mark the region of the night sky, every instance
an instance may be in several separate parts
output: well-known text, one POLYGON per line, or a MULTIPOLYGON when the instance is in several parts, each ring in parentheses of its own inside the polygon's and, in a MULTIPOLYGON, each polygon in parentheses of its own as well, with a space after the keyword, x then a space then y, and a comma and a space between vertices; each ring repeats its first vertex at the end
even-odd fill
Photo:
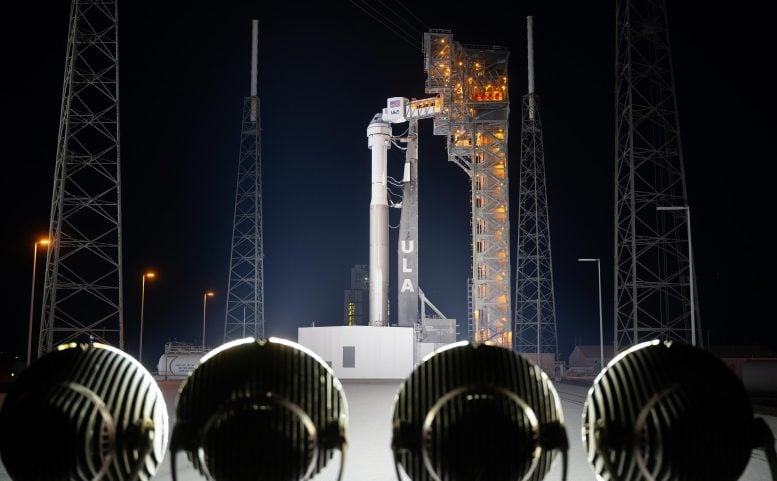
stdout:
MULTIPOLYGON (((146 364, 155 364, 166 340, 200 341, 203 290, 217 291, 208 305, 208 343, 219 343, 223 330, 242 101, 249 92, 251 18, 260 19, 259 91, 263 129, 265 288, 267 334, 295 338, 297 326, 342 324, 343 289, 348 288, 350 266, 368 263, 369 153, 364 129, 389 96, 425 97, 421 34, 425 27, 451 29, 460 43, 507 46, 511 52, 509 88, 512 100, 510 150, 512 221, 515 226, 519 156, 520 98, 526 92, 525 15, 535 15, 536 88, 541 100, 548 182, 559 345, 565 359, 575 343, 599 343, 595 265, 577 263, 579 257, 602 257, 605 341, 612 337, 614 2, 475 2, 465 9, 452 2, 370 1, 394 23, 402 13, 413 41, 407 42, 347 0, 332 2, 122 2, 119 6, 122 188, 126 348, 137 353, 141 274, 152 267, 159 276, 146 287, 145 340, 146 364)), ((773 40, 767 14, 738 1, 736 10, 714 3, 672 2, 669 18, 703 328, 714 344, 759 343, 777 349, 773 245, 775 153, 773 40)), ((68 2, 9 2, 4 13, 3 170, 0 179, 3 211, 0 351, 25 352, 33 241, 48 231, 69 8, 68 2)), ((468 177, 447 160, 443 138, 433 136, 429 120, 420 125, 420 279, 427 297, 466 331, 466 280, 470 272, 468 177)), ((389 174, 400 178, 402 156, 392 150, 389 174)), ((39 261, 37 294, 42 291, 43 267, 39 261)), ((392 290, 396 263, 392 246, 392 290)), ((392 210, 392 224, 398 223, 399 210, 392 210)))

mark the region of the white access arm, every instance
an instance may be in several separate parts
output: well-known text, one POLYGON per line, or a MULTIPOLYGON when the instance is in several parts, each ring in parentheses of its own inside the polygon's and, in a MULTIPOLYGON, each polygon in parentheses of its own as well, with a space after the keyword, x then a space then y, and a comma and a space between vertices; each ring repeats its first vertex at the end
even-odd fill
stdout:
POLYGON ((442 98, 439 96, 423 99, 410 101, 409 99, 402 97, 387 98, 387 107, 383 109, 382 116, 383 120, 390 123, 401 123, 406 122, 412 119, 419 119, 432 118, 441 113, 443 108, 442 98))

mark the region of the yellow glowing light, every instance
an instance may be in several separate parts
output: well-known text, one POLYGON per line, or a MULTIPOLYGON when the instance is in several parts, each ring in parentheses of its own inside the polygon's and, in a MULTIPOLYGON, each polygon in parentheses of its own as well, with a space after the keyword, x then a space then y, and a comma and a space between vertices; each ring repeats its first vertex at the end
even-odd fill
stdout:
POLYGON ((38 241, 38 244, 43 245, 48 245, 52 242, 48 239, 42 239, 38 241))
POLYGON ((148 272, 144 274, 144 277, 149 278, 155 278, 156 276, 157 275, 153 272, 148 272))
POLYGON ((211 297, 215 296, 215 293, 211 291, 209 291, 205 293, 207 297, 211 297))
POLYGON ((77 345, 74 341, 70 343, 62 344, 57 346, 56 349, 58 351, 64 351, 64 350, 73 348, 77 347, 77 345))

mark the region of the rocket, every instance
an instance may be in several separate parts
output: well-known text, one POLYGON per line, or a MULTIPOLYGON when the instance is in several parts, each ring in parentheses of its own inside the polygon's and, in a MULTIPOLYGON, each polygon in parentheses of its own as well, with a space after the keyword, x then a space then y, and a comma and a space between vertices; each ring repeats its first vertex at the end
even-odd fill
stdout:
POLYGON ((369 254, 369 326, 388 326, 388 292, 389 278, 388 229, 387 157, 392 132, 390 124, 382 119, 382 114, 376 114, 367 128, 368 147, 371 151, 372 162, 371 167, 370 235, 369 254))

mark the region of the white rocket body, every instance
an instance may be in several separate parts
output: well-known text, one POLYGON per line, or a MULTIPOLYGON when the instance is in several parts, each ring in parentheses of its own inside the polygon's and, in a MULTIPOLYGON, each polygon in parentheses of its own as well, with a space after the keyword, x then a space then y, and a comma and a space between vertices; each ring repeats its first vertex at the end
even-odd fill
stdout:
POLYGON ((368 145, 372 156, 371 179, 370 227, 369 268, 369 326, 388 326, 388 288, 389 284, 388 215, 387 170, 387 152, 390 147, 391 131, 390 124, 382 120, 382 116, 378 113, 368 126, 367 131, 368 145))

